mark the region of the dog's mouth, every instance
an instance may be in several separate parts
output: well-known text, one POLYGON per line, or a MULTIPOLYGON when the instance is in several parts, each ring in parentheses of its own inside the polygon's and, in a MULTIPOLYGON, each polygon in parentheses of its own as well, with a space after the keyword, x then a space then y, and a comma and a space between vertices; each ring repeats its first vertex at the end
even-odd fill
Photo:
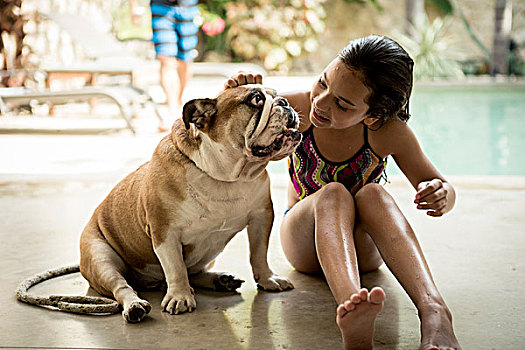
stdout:
POLYGON ((295 143, 299 142, 301 138, 301 133, 296 129, 291 128, 287 127, 284 127, 282 132, 278 134, 274 140, 270 145, 266 146, 254 146, 252 149, 252 154, 257 157, 265 157, 270 155, 276 151, 280 150, 286 142, 290 142, 295 143))

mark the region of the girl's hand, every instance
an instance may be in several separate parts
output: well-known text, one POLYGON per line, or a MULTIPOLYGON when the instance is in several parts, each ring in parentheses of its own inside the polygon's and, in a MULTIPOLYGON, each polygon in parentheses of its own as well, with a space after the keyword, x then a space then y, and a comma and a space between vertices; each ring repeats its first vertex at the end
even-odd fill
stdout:
POLYGON ((224 89, 226 89, 249 84, 262 84, 262 75, 260 74, 256 74, 240 72, 237 74, 232 76, 228 79, 224 85, 224 89))
POLYGON ((447 194, 448 196, 448 191, 445 187, 443 181, 439 179, 435 179, 428 181, 420 182, 417 188, 418 190, 415 196, 414 204, 417 204, 417 209, 424 210, 428 210, 426 215, 437 217, 439 217, 446 213, 446 209, 448 201, 447 194))

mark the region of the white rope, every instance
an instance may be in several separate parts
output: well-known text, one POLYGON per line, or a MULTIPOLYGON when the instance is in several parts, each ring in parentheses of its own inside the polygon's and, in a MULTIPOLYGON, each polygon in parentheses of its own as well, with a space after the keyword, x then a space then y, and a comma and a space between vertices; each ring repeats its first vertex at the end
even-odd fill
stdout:
POLYGON ((102 297, 82 296, 64 296, 52 295, 48 297, 35 296, 28 293, 28 290, 35 285, 47 280, 64 275, 81 272, 78 264, 72 266, 62 267, 45 271, 23 281, 16 289, 16 296, 19 301, 33 305, 45 307, 53 307, 60 311, 83 314, 111 314, 120 312, 118 303, 114 300, 102 297))

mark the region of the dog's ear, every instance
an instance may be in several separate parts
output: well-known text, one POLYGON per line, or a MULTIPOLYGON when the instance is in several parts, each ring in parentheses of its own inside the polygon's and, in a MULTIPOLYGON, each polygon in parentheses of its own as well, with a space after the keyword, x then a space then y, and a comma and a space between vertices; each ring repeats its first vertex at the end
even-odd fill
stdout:
POLYGON ((208 98, 204 99, 195 99, 188 102, 184 105, 183 110, 183 121, 186 129, 189 129, 191 122, 200 130, 205 129, 210 123, 215 116, 217 112, 216 105, 216 99, 211 99, 208 98))

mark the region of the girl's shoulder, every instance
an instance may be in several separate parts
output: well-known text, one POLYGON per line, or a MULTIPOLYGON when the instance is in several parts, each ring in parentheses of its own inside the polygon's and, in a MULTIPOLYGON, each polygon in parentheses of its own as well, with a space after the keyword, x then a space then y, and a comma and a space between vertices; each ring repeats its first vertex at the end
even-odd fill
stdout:
POLYGON ((390 155, 397 153, 401 147, 405 147, 415 140, 415 136, 410 127, 406 122, 396 119, 394 119, 387 122, 377 130, 374 130, 374 127, 369 128, 368 135, 368 140, 370 145, 375 152, 382 157, 385 158, 390 155))

